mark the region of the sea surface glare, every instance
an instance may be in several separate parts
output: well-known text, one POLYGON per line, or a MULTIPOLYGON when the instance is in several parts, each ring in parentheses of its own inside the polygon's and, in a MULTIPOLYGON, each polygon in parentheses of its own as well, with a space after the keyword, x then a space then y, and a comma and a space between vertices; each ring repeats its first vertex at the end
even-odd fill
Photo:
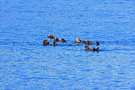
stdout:
POLYGON ((0 90, 135 90, 135 0, 0 0, 0 90), (93 45, 89 45, 90 48, 95 47, 99 47, 100 51, 99 52, 87 51, 84 50, 84 44, 74 44, 77 37, 85 41, 89 40, 93 42, 99 41, 101 45, 97 46, 93 45), (43 40, 48 39, 51 45, 54 41, 47 38, 48 34, 51 34, 61 39, 62 37, 68 41, 66 43, 62 43, 58 42, 58 46, 43 46, 43 40))

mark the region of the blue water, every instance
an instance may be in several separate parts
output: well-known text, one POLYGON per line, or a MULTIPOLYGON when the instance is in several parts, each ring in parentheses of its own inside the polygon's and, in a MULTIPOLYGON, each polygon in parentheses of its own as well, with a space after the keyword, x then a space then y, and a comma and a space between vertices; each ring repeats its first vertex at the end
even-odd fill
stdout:
MULTIPOLYGON (((0 90, 135 90, 135 5, 135 0, 1 0, 0 3, 0 69, 0 90), (75 44, 75 39, 78 37, 83 40, 90 40, 93 42, 100 41, 100 51, 98 52, 87 51, 86 53, 84 50, 84 44, 75 44), (46 37, 49 33, 60 38, 64 38, 68 41, 65 43, 58 43, 59 45, 54 47, 52 46, 43 46, 42 43, 44 39, 48 39, 50 43, 54 42, 46 37)), ((88 46, 91 47, 96 47, 94 46, 88 46)))

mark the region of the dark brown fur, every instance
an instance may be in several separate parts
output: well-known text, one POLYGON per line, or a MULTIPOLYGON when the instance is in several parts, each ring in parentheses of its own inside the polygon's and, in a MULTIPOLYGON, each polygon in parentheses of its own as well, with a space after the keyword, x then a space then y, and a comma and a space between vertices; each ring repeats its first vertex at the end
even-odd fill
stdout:
POLYGON ((56 38, 55 36, 54 41, 58 42, 59 40, 57 36, 56 38))
POLYGON ((53 39, 54 39, 54 36, 50 34, 49 33, 48 38, 53 39))
POLYGON ((48 40, 44 40, 43 43, 43 45, 49 45, 49 44, 48 40))
POLYGON ((67 41, 63 38, 62 37, 61 42, 65 42, 67 41))
POLYGON ((88 46, 85 46, 85 50, 88 51, 99 51, 99 47, 97 48, 93 47, 91 50, 88 46))
POLYGON ((86 41, 86 43, 84 44, 91 45, 92 45, 92 42, 90 41, 86 41))
POLYGON ((58 44, 57 45, 55 40, 52 45, 53 46, 59 45, 58 44))
POLYGON ((100 45, 98 41, 94 44, 96 45, 100 45))

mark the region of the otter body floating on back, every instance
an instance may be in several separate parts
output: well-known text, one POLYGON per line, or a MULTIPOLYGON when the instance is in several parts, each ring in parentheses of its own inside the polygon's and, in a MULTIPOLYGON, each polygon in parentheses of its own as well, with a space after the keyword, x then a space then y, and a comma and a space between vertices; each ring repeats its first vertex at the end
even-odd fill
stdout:
POLYGON ((92 47, 92 49, 91 49, 87 46, 85 46, 85 50, 88 51, 99 51, 99 47, 95 48, 96 47, 92 47))
POLYGON ((78 38, 77 37, 75 43, 84 43, 85 45, 86 42, 82 40, 81 40, 78 38))
POLYGON ((92 42, 90 41, 86 41, 85 44, 90 45, 92 45, 92 42))

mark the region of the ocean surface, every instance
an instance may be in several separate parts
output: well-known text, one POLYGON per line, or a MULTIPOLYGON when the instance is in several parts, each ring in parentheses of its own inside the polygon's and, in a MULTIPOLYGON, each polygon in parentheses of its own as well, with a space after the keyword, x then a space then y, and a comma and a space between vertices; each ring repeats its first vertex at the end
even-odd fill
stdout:
POLYGON ((135 90, 135 0, 0 0, 0 90, 135 90), (84 50, 84 44, 75 44, 75 40, 77 37, 85 41, 89 40, 93 42, 99 41, 101 45, 97 46, 93 45, 89 45, 90 48, 95 47, 99 47, 100 51, 99 52, 87 51, 84 50), (46 37, 50 34, 60 38, 64 38, 68 41, 66 43, 62 43, 58 42, 58 46, 43 46, 43 40, 47 39, 52 45, 53 41, 46 37))

